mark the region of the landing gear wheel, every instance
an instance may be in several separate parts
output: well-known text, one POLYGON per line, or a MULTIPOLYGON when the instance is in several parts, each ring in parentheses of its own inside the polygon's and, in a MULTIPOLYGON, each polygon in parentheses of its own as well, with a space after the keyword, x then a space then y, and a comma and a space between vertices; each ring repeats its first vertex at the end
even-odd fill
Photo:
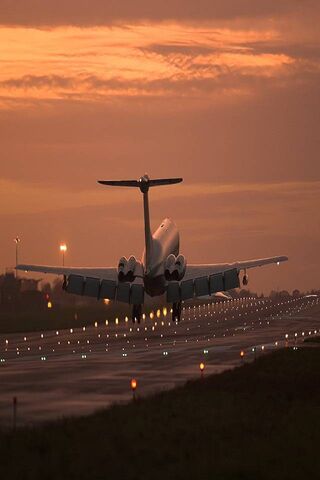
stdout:
POLYGON ((140 305, 133 305, 132 314, 132 322, 135 323, 136 321, 140 324, 142 316, 142 305, 138 304, 140 305))
POLYGON ((173 303, 172 308, 172 322, 179 322, 181 318, 182 304, 182 302, 175 302, 177 303, 173 303))

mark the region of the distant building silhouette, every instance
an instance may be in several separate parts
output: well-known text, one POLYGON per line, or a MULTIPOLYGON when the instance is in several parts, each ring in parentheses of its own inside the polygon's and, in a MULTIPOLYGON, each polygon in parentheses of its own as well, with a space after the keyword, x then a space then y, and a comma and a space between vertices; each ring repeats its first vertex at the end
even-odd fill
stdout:
POLYGON ((42 309, 46 307, 46 301, 42 292, 38 290, 38 285, 40 280, 29 279, 25 278, 21 279, 15 277, 14 271, 7 269, 6 273, 0 276, 0 311, 16 310, 18 311, 23 309, 34 310, 42 309))

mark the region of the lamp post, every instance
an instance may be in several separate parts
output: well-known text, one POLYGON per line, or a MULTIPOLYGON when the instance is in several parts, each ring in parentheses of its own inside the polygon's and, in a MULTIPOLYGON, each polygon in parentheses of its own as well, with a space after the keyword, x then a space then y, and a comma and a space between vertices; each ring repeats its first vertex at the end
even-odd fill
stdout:
POLYGON ((65 243, 61 243, 60 246, 60 251, 62 254, 62 266, 66 265, 65 264, 65 253, 67 250, 67 245, 65 243))
MULTIPOLYGON (((21 240, 17 235, 14 239, 15 245, 15 255, 16 267, 18 264, 18 246, 21 241, 21 240)), ((15 274, 16 278, 18 278, 18 274, 17 270, 15 270, 15 274)))

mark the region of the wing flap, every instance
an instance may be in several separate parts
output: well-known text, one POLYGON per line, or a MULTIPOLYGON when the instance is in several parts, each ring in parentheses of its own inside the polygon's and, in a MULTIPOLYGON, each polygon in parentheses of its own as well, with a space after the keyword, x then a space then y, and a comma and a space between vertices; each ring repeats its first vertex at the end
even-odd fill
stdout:
POLYGON ((167 303, 173 303, 191 299, 195 297, 205 297, 215 295, 219 292, 223 292, 240 287, 239 274, 236 268, 227 270, 222 273, 215 273, 211 275, 206 275, 192 279, 184 280, 180 282, 176 281, 169 281, 167 287, 167 303))
POLYGON ((181 282, 169 282, 167 286, 167 299, 168 303, 191 299, 195 297, 209 296, 215 296, 220 292, 224 292, 240 287, 239 274, 241 270, 277 263, 289 260, 286 256, 278 256, 253 260, 236 262, 225 264, 191 265, 187 266, 186 274, 181 282))

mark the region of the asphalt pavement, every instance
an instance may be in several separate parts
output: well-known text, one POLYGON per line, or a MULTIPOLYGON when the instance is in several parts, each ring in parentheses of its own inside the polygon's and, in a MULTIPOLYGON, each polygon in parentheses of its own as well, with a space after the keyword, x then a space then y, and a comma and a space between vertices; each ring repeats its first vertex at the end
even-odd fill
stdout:
POLYGON ((177 386, 189 379, 223 371, 283 346, 298 348, 305 337, 317 334, 320 328, 320 299, 315 296, 288 298, 278 301, 252 298, 233 300, 217 304, 209 303, 199 307, 191 305, 184 308, 180 324, 170 322, 170 313, 165 309, 157 310, 139 325, 132 325, 128 319, 108 320, 101 325, 92 320, 92 326, 66 330, 0 335, 0 425, 12 426, 13 422, 13 399, 16 398, 16 421, 18 425, 31 424, 73 415, 87 414, 114 403, 130 401, 133 394, 130 388, 130 382, 133 377, 137 380, 136 396, 141 396, 177 386), (204 372, 200 372, 200 363, 204 363, 204 372))

